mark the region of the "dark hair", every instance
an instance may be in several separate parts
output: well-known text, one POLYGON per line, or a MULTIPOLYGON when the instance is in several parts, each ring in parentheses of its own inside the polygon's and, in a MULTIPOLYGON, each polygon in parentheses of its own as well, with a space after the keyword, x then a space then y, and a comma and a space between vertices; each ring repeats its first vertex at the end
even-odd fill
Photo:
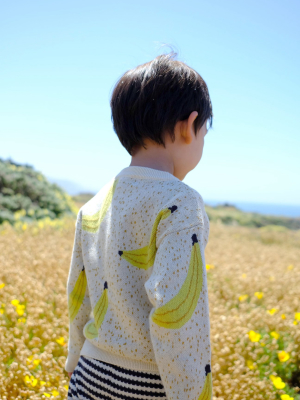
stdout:
POLYGON ((164 135, 167 131, 171 135, 172 141, 175 141, 174 129, 176 122, 186 120, 192 111, 197 111, 198 115, 194 122, 195 134, 208 119, 211 127, 213 114, 211 101, 206 83, 196 71, 182 62, 174 59, 177 54, 172 52, 168 54, 159 55, 153 60, 128 71, 119 79, 114 88, 110 102, 113 127, 121 143, 131 156, 134 149, 142 146, 146 148, 143 139, 148 138, 165 147, 164 135))

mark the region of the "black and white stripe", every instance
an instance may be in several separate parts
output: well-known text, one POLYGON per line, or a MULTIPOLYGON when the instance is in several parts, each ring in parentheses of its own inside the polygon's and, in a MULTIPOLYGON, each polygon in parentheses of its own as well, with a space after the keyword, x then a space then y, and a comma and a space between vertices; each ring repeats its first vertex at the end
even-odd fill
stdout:
POLYGON ((157 400, 167 400, 166 394, 159 374, 155 373, 135 371, 104 362, 96 359, 80 356, 78 363, 71 377, 68 394, 68 400, 157 400))

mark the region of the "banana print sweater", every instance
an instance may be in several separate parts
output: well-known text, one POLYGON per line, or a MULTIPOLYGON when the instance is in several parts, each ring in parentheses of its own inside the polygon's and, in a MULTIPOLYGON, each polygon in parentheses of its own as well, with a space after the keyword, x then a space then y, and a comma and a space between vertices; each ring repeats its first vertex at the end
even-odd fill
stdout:
POLYGON ((209 233, 209 222, 201 195, 195 190, 167 172, 139 166, 130 166, 125 168, 109 182, 90 200, 80 208, 77 217, 73 250, 67 286, 69 321, 69 332, 68 355, 65 366, 67 372, 75 370, 80 354, 122 367, 147 372, 155 372, 160 374, 168 400, 212 400, 212 382, 209 309, 205 258, 204 253, 209 233))

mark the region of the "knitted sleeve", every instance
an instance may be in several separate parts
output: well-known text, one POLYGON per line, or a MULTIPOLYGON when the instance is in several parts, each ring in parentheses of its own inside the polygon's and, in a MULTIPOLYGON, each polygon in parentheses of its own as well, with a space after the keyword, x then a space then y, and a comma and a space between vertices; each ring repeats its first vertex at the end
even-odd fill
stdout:
POLYGON ((177 231, 173 231, 163 237, 158 247, 152 272, 149 278, 145 283, 145 287, 149 300, 153 306, 149 316, 150 333, 156 361, 167 396, 168 400, 212 400, 212 384, 209 311, 206 268, 204 253, 206 242, 203 224, 199 224, 177 231))
POLYGON ((68 372, 73 372, 79 360, 81 349, 85 340, 83 333, 83 328, 90 317, 91 307, 87 282, 83 260, 81 242, 81 209, 77 216, 74 242, 68 279, 67 284, 68 310, 69 316, 69 332, 68 355, 65 366, 65 370, 68 372))

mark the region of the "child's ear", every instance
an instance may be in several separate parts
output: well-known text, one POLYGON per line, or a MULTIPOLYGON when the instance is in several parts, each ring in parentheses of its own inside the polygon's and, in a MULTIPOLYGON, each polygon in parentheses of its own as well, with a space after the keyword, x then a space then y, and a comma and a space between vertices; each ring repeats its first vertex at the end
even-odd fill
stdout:
POLYGON ((181 134, 186 144, 190 144, 193 138, 194 135, 195 137, 194 125, 193 127, 194 122, 198 115, 198 112, 196 111, 192 111, 187 120, 183 121, 182 125, 181 134))

